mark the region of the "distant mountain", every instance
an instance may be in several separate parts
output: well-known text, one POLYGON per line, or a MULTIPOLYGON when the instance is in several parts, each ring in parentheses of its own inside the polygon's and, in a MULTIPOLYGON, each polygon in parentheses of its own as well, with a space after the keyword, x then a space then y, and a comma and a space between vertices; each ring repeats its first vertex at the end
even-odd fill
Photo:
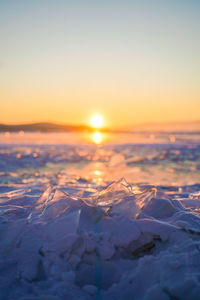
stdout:
POLYGON ((65 125, 50 123, 34 123, 30 124, 20 124, 16 125, 4 124, 0 124, 0 132, 7 132, 5 131, 16 132, 22 131, 29 132, 38 132, 36 131, 43 132, 70 132, 74 131, 78 132, 88 130, 86 131, 91 130, 90 127, 82 125, 65 125))
MULTIPOLYGON (((160 123, 147 123, 130 126, 124 128, 112 129, 105 128, 101 129, 101 131, 113 133, 120 133, 143 132, 200 132, 200 121, 194 121, 192 122, 182 122, 160 123)), ((89 126, 83 125, 71 125, 50 123, 44 122, 45 123, 41 123, 23 124, 19 124, 15 125, 11 124, 0 124, 0 132, 17 132, 21 131, 28 132, 76 132, 91 131, 95 130, 89 126)))

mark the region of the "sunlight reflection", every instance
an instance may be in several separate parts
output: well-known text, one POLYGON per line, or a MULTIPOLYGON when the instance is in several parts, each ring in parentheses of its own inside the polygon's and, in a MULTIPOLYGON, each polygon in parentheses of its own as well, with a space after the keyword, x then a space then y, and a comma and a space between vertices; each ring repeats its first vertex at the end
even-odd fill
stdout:
POLYGON ((94 166, 94 169, 92 173, 93 173, 93 181, 98 185, 102 184, 103 180, 103 174, 104 176, 102 169, 102 165, 98 163, 96 163, 92 166, 94 166))
POLYGON ((170 135, 169 138, 170 142, 173 143, 177 140, 176 139, 174 135, 170 135))
POLYGON ((98 145, 102 143, 103 139, 103 136, 101 132, 97 131, 95 131, 92 135, 92 140, 94 143, 98 145))
POLYGON ((102 174, 102 172, 98 170, 95 170, 94 173, 94 175, 99 176, 103 175, 102 174))

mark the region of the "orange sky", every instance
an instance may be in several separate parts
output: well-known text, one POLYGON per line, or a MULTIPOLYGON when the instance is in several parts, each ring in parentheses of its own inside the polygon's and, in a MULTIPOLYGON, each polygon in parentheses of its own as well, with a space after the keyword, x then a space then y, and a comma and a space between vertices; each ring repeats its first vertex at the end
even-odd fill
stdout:
POLYGON ((17 123, 46 121, 77 124, 88 123, 92 114, 98 113, 103 115, 107 126, 118 127, 147 122, 183 121, 198 120, 200 115, 200 66, 199 62, 200 44, 200 2, 180 1, 176 0, 159 3, 155 0, 144 1, 143 5, 135 1, 102 1, 94 2, 87 0, 83 4, 80 0, 73 3, 59 1, 26 1, 22 0, 16 1, 0 2, 0 36, 2 43, 0 51, 0 123, 17 123))

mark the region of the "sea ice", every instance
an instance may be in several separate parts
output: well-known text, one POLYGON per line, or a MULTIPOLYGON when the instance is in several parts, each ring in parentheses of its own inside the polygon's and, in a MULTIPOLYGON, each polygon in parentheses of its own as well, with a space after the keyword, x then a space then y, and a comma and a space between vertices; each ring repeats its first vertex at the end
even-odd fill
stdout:
POLYGON ((185 300, 198 300, 200 293, 200 216, 199 199, 200 187, 198 174, 200 151, 200 146, 174 145, 155 145, 151 147, 146 145, 117 145, 110 147, 98 148, 67 146, 59 146, 43 147, 25 146, 17 150, 9 147, 0 151, 1 162, 0 183, 0 300, 90 300, 95 299, 114 300, 168 300, 172 299, 185 300), (109 170, 122 168, 126 168, 128 177, 133 169, 132 180, 118 179, 125 174, 113 173, 109 170), (187 180, 188 168, 195 166, 195 174, 191 176, 191 184, 183 184, 187 180), (105 176, 101 178, 101 172, 95 168, 100 164, 104 165, 105 176), (85 167, 90 167, 90 175, 84 175, 85 167), (32 157, 36 150, 39 154, 36 159, 32 157), (167 179, 165 173, 169 172, 167 179))

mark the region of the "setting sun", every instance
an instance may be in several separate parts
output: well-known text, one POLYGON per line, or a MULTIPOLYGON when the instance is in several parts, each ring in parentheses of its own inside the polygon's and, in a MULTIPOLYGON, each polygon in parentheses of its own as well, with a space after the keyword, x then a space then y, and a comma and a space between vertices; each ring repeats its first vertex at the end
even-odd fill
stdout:
POLYGON ((92 116, 90 123, 93 128, 102 128, 103 126, 104 121, 102 116, 98 114, 96 114, 92 116))

